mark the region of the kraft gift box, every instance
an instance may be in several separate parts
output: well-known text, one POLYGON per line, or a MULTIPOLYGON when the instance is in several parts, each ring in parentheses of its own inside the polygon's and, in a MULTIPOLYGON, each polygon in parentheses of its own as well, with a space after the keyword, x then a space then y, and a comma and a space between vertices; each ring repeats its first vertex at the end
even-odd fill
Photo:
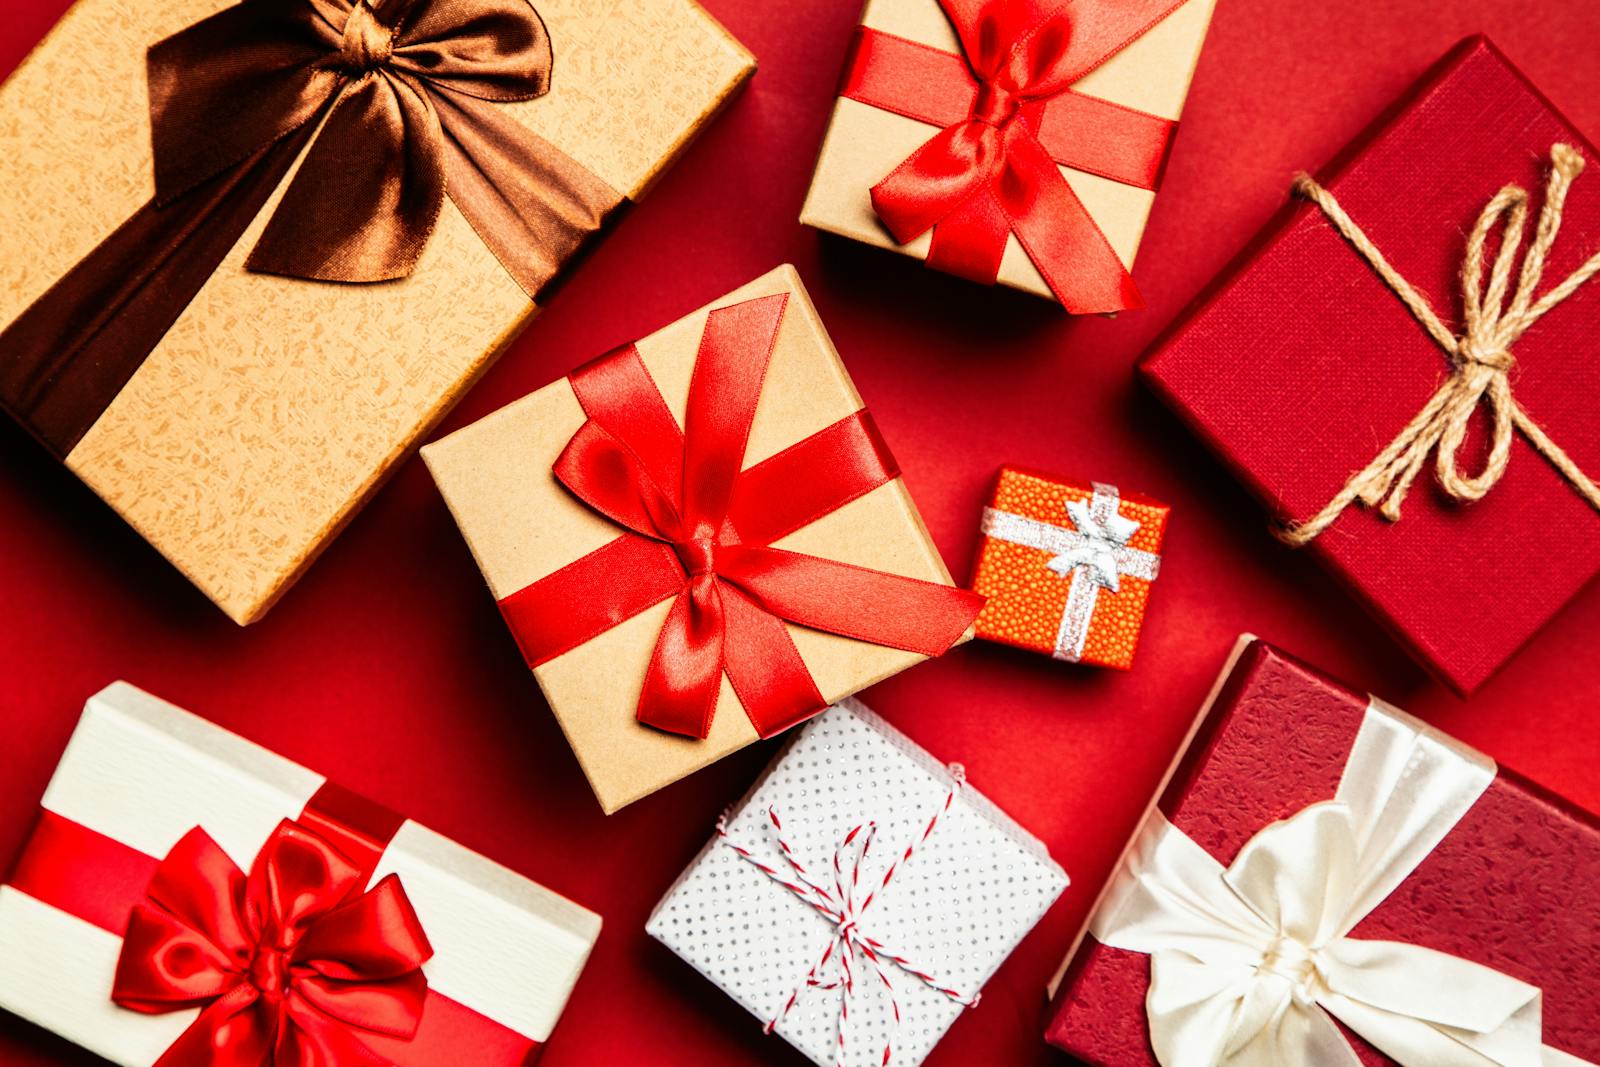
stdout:
MULTIPOLYGON (((803 224, 920 259, 927 259, 933 240, 927 233, 901 244, 875 212, 871 192, 948 122, 957 121, 977 106, 958 31, 939 0, 867 0, 801 215, 803 224), (880 67, 883 90, 860 77, 868 62, 880 67), (893 54, 869 55, 886 43, 897 46, 893 54), (903 75, 905 86, 897 92, 892 84, 903 75), (949 56, 943 64, 927 50, 949 56)), ((1057 137, 1047 137, 1062 177, 1087 214, 1085 239, 1106 242, 1124 269, 1132 268, 1160 182, 1166 158, 1212 16, 1215 0, 1159 1, 1145 4, 1152 14, 1150 23, 1070 86, 1060 117, 1047 120, 1057 137), (1142 145, 1133 152, 1145 170, 1136 184, 1118 179, 1121 169, 1107 162, 1117 154, 1106 117, 1134 121, 1142 145), (1061 164, 1062 155, 1078 165, 1061 164)), ((1048 298, 1053 292, 1014 232, 1006 241, 994 279, 1000 284, 1048 298)), ((1069 24, 1080 18, 1090 0, 1056 5, 1069 24)), ((1116 311, 1116 306, 1098 306, 1081 310, 1116 311)))
MULTIPOLYGON (((642 694, 664 624, 674 616, 673 584, 684 582, 691 563, 633 556, 619 526, 568 491, 552 469, 590 423, 569 376, 427 447, 422 454, 604 810, 613 811, 850 694, 923 660, 930 649, 908 650, 915 640, 893 647, 800 625, 783 627, 814 687, 813 700, 774 728, 758 727, 743 699, 767 690, 764 679, 742 693, 723 676, 701 736, 684 736, 638 722, 642 694), (642 567, 666 569, 666 586, 627 605, 613 605, 607 599, 642 567), (627 557, 594 571, 595 553, 617 548, 627 557)), ((755 310, 766 319, 752 348, 769 356, 744 448, 742 477, 805 454, 804 447, 830 441, 850 450, 851 460, 826 459, 786 477, 773 503, 795 517, 771 547, 851 566, 853 575, 888 574, 950 604, 936 625, 938 649, 969 636, 977 599, 955 588, 897 469, 793 268, 784 266, 588 367, 638 355, 637 375, 665 401, 618 405, 661 412, 664 435, 679 433, 699 355, 709 336, 733 337, 744 329, 722 330, 715 323, 755 310), (812 499, 826 477, 865 465, 879 472, 847 501, 812 499)), ((867 617, 874 595, 834 597, 867 617)), ((894 612, 901 626, 915 612, 894 612)))
POLYGON ((755 69, 751 56, 691 0, 481 0, 478 11, 421 0, 304 0, 232 6, 224 0, 78 0, 0 90, 0 403, 229 616, 243 624, 259 619, 536 313, 551 280, 648 188, 755 69), (219 56, 265 64, 253 83, 235 86, 219 56), (327 247, 328 234, 354 228, 351 246, 327 247), (265 35, 288 42, 275 53, 250 48, 265 35), (405 241, 379 230, 406 217, 405 241), (316 162, 308 188, 292 180, 316 162))

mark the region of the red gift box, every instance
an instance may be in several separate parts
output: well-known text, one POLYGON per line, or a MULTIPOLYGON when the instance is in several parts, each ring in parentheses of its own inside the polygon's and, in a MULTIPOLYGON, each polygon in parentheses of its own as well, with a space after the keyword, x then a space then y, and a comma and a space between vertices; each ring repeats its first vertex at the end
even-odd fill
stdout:
MULTIPOLYGON (((1141 363, 1144 376, 1280 519, 1300 523, 1316 515, 1416 417, 1454 370, 1450 356, 1315 204, 1297 199, 1141 363)), ((1415 654, 1459 694, 1473 692, 1600 570, 1600 517, 1548 459, 1516 432, 1503 479, 1478 501, 1465 505, 1445 495, 1433 475, 1433 453, 1406 498, 1403 519, 1392 524, 1361 505, 1351 507, 1308 546, 1415 654)), ((1480 37, 1463 41, 1319 178, 1395 269, 1426 298, 1452 333, 1460 330, 1467 235, 1497 192, 1512 182, 1530 192, 1529 231, 1541 206, 1554 145, 1568 144, 1593 163, 1597 152, 1491 43, 1480 37)), ((1516 401, 1589 478, 1600 476, 1600 367, 1591 340, 1600 323, 1600 284, 1590 283, 1548 313, 1508 348, 1516 363, 1508 378, 1516 401)), ((1538 294, 1556 286, 1600 246, 1600 174, 1574 183, 1538 294)), ((1489 440, 1481 407, 1459 456, 1464 474, 1482 469, 1489 440)))
MULTIPOLYGON (((1118 896, 1135 865, 1142 868, 1151 829, 1166 821, 1221 865, 1232 865, 1258 832, 1334 797, 1372 720, 1413 725, 1423 731, 1423 743, 1397 765, 1395 794, 1414 791, 1427 744, 1483 764, 1484 788, 1420 863, 1349 932, 1354 939, 1401 942, 1473 962, 1542 989, 1543 1043, 1579 1061, 1600 1061, 1600 893, 1600 820, 1387 707, 1334 681, 1263 642, 1243 640, 1140 835, 1136 836, 1098 906, 1090 927, 1102 935, 1127 921, 1118 896)), ((1155 1067, 1146 1000, 1152 984, 1152 956, 1109 946, 1087 933, 1071 955, 1055 995, 1047 1038, 1090 1064, 1155 1067)), ((1374 1066, 1396 1063, 1348 1029, 1341 1030, 1361 1063, 1374 1066)), ((1256 973, 1280 964, 1264 959, 1256 973)), ((1575 1062, 1548 1056, 1545 1063, 1575 1062)))

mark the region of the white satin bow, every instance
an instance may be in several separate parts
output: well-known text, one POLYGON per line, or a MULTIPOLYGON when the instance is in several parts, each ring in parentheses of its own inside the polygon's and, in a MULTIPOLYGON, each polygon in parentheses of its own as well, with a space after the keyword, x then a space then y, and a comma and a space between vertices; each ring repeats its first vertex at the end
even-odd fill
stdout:
POLYGON ((1093 935, 1105 945, 1152 955, 1148 1013, 1152 1045, 1162 1067, 1361 1067, 1334 1018, 1404 1067, 1548 1067, 1583 1063, 1543 1045, 1541 990, 1480 964, 1411 944, 1350 937, 1352 930, 1405 880, 1469 810, 1496 775, 1492 762, 1376 701, 1367 713, 1334 800, 1315 804, 1255 835, 1227 869, 1156 810, 1091 923, 1093 935))

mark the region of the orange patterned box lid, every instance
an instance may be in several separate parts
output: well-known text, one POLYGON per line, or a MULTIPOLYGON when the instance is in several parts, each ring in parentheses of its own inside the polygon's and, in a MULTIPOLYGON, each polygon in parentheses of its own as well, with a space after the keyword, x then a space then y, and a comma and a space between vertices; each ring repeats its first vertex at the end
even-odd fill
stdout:
POLYGON ((990 599, 975 625, 978 637, 1051 655, 1055 658, 1122 669, 1131 667, 1153 581, 1157 577, 1169 506, 1101 482, 1078 482, 1008 466, 1001 469, 982 523, 983 536, 973 577, 973 588, 990 599))

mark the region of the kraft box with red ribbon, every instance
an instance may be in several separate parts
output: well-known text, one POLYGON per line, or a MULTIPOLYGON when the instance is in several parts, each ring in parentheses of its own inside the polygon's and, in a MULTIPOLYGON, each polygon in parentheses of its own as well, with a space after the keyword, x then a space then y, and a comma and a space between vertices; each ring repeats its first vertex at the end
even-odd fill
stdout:
POLYGON ((422 453, 602 807, 609 813, 738 749, 793 726, 840 699, 966 639, 983 598, 954 586, 901 478, 895 459, 855 390, 793 268, 782 267, 654 334, 593 360, 564 378, 425 448, 422 453))
POLYGON ((358 1064, 428 1067, 458 1063, 521 1067, 535 1059, 561 1014, 600 930, 599 916, 417 824, 328 782, 321 776, 136 688, 119 682, 91 698, 43 798, 38 822, 0 894, 0 1005, 124 1067, 323 1067, 358 1064))
POLYGON ((78 0, 0 90, 0 404, 238 623, 250 623, 268 609, 377 487, 527 323, 564 268, 638 198, 754 70, 752 57, 691 0, 289 0, 276 2, 78 0))
POLYGON ((1142 375, 1269 508, 1280 537, 1319 558, 1423 664, 1463 696, 1477 689, 1600 571, 1600 417, 1600 362, 1593 358, 1593 338, 1600 323, 1600 175, 1584 172, 1600 155, 1494 45, 1480 37, 1462 42, 1323 172, 1297 180, 1282 214, 1142 361, 1142 375))
POLYGON ((821 1067, 916 1067, 969 1007, 983 1015, 979 994, 992 975, 1066 888, 1067 877, 1042 844, 967 782, 961 766, 943 764, 855 700, 846 700, 805 726, 718 825, 717 832, 656 908, 645 929, 821 1067))
POLYGON ((1600 904, 1600 820, 1379 699, 1353 691, 1262 641, 1244 638, 1224 670, 1189 742, 1093 909, 1086 932, 1058 980, 1048 1039, 1086 1064, 1129 1067, 1593 1067, 1600 1059, 1600 904))
POLYGON ((929 265, 978 281, 1001 284, 1054 299, 1072 313, 1111 313, 1144 306, 1130 273, 1162 175, 1216 0, 867 0, 845 67, 840 93, 801 216, 805 224, 927 260, 929 265))

